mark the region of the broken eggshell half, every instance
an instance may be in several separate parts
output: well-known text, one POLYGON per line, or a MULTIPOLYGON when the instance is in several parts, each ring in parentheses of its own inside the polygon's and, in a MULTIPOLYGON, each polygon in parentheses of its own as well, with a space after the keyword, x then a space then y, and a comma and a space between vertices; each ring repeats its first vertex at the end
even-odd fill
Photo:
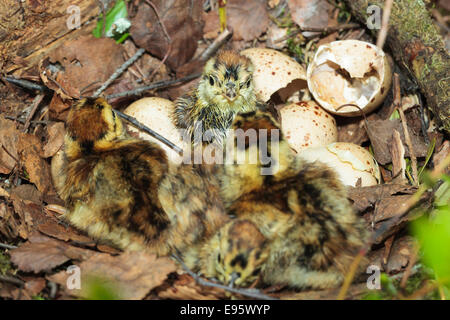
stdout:
MULTIPOLYGON (((171 113, 175 106, 173 102, 164 98, 154 97, 147 97, 134 102, 125 109, 124 113, 135 118, 137 120, 179 147, 183 149, 183 143, 181 137, 181 135, 171 120, 171 113)), ((175 163, 182 163, 182 156, 165 144, 146 133, 135 128, 135 127, 127 123, 127 131, 133 136, 146 140, 157 143, 166 151, 169 160, 175 163)))
POLYGON ((357 40, 343 40, 329 43, 319 47, 307 70, 307 80, 309 89, 315 99, 323 108, 332 113, 343 116, 360 116, 361 112, 357 107, 351 106, 340 107, 346 104, 356 104, 366 114, 372 111, 382 103, 390 88, 392 77, 391 69, 386 55, 381 49, 370 43, 357 40))
POLYGON ((338 133, 335 120, 332 115, 327 112, 313 101, 300 101, 302 102, 292 103, 278 108, 278 112, 282 131, 285 138, 293 149, 298 152, 306 148, 324 146, 337 141, 338 133))
POLYGON ((257 97, 266 103, 276 91, 282 102, 286 101, 291 95, 300 90, 307 88, 306 77, 306 73, 303 67, 290 57, 276 50, 265 48, 251 48, 239 52, 250 59, 254 66, 253 80, 257 97))
POLYGON ((308 148, 303 150, 299 153, 299 157, 303 158, 305 161, 312 162, 319 161, 327 165, 336 171, 340 179, 344 185, 357 186, 358 180, 361 179, 361 186, 372 186, 378 184, 380 180, 380 174, 378 165, 369 151, 353 143, 337 142, 325 146, 313 148, 308 148))

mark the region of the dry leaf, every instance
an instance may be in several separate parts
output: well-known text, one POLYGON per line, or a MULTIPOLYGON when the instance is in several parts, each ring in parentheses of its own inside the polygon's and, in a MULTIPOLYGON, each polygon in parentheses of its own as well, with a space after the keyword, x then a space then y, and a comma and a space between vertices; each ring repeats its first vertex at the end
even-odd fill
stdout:
POLYGON ((266 31, 269 23, 269 19, 264 0, 255 0, 251 1, 243 0, 229 0, 227 3, 227 21, 229 25, 233 30, 233 40, 241 40, 248 41, 253 40, 266 31))
POLYGON ((395 129, 392 135, 391 145, 390 150, 391 148, 392 166, 392 172, 394 177, 394 181, 399 184, 406 184, 407 182, 405 172, 406 170, 405 151, 403 144, 400 137, 400 133, 395 129))
MULTIPOLYGON (((329 20, 329 15, 328 11, 331 9, 331 5, 325 0, 288 0, 288 4, 291 14, 292 20, 298 25, 305 28, 325 28, 330 25, 329 20)), ((307 34, 312 34, 310 33, 304 33, 307 34)))
MULTIPOLYGON (((368 133, 374 152, 374 156, 379 163, 383 165, 391 162, 390 144, 392 136, 392 131, 397 130, 400 134, 405 150, 405 156, 409 157, 409 151, 406 145, 402 125, 399 119, 393 120, 379 120, 369 121, 367 125, 368 127, 368 133)), ((410 130, 410 134, 414 151, 416 157, 426 157, 428 146, 425 144, 424 139, 412 130, 410 130)))
POLYGON ((123 55, 124 49, 112 39, 108 38, 102 38, 98 39, 91 35, 81 37, 77 39, 66 42, 55 50, 51 52, 48 58, 43 60, 40 65, 41 77, 45 84, 50 88, 58 93, 63 99, 76 98, 80 98, 81 94, 87 96, 107 80, 113 73, 124 61, 123 55))
MULTIPOLYGON (((143 252, 125 252, 115 257, 105 253, 96 253, 90 258, 79 265, 82 277, 81 282, 81 288, 87 286, 86 282, 92 277, 96 277, 112 283, 118 290, 119 296, 124 299, 142 299, 154 288, 160 285, 166 278, 168 274, 176 270, 176 265, 172 260, 166 257, 157 258, 156 255, 143 252)), ((48 279, 57 283, 65 286, 68 275, 65 271, 63 271, 48 277, 48 279)), ((69 294, 85 297, 85 293, 81 290, 71 290, 69 294)))
POLYGON ((38 273, 44 271, 49 271, 58 266, 74 258, 79 258, 85 256, 87 250, 71 246, 61 241, 48 238, 46 239, 40 238, 40 242, 31 242, 29 241, 25 243, 18 248, 11 251, 10 250, 11 260, 21 271, 38 273))
POLYGON ((5 119, 1 114, 0 117, 0 174, 9 174, 15 165, 18 158, 18 142, 20 134, 20 131, 16 129, 15 121, 5 119), (6 148, 7 152, 4 150, 6 148))
POLYGON ((42 153, 42 157, 45 158, 52 157, 62 146, 64 142, 65 129, 64 128, 64 123, 60 122, 56 122, 48 125, 47 126, 48 138, 47 142, 43 148, 42 153))
POLYGON ((38 205, 42 205, 42 193, 38 191, 34 185, 27 184, 23 184, 13 188, 11 192, 11 199, 14 200, 22 200, 26 203, 34 203, 38 205))
MULTIPOLYGON (((171 39, 171 52, 167 60, 168 66, 172 69, 176 69, 188 61, 192 58, 197 48, 197 41, 201 39, 203 26, 202 13, 203 10, 201 1, 180 0, 151 0, 159 12, 159 17, 164 25, 171 39)), ((140 47, 144 48, 153 55, 161 59, 165 56, 169 48, 169 42, 161 26, 161 24, 153 8, 145 2, 139 4, 136 15, 131 18, 132 24, 130 30, 131 35, 135 43, 140 47)))

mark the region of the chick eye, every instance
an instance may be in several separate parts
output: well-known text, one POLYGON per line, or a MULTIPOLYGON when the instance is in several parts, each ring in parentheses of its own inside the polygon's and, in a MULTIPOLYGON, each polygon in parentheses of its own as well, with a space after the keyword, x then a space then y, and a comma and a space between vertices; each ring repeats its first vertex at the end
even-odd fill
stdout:
POLYGON ((222 255, 218 254, 217 259, 220 264, 221 261, 221 256, 222 255))
POLYGON ((214 78, 211 76, 209 76, 209 82, 212 87, 214 84, 214 78))

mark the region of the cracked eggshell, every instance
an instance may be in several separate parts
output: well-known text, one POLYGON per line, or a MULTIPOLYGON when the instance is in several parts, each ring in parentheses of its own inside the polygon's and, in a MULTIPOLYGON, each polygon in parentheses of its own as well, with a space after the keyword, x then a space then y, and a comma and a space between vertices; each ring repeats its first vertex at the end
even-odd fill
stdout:
POLYGON ((392 77, 391 69, 387 57, 383 51, 371 43, 357 40, 343 40, 329 43, 319 47, 307 70, 307 80, 309 89, 318 103, 331 113, 344 116, 361 116, 361 111, 355 107, 349 106, 336 110, 344 104, 357 104, 365 114, 371 112, 383 102, 390 88, 392 77))
POLYGON ((302 101, 284 106, 278 110, 281 127, 284 136, 292 148, 298 152, 306 148, 324 146, 337 141, 338 133, 335 120, 332 115, 328 113, 313 101, 302 101))
POLYGON ((254 66, 254 72, 253 79, 256 93, 258 98, 263 101, 267 102, 275 92, 279 91, 280 98, 285 101, 295 92, 307 87, 306 80, 306 73, 303 67, 290 57, 276 50, 264 48, 251 48, 242 51, 241 54, 249 58, 252 62, 254 66))
POLYGON ((358 179, 361 178, 361 186, 370 186, 378 184, 380 180, 380 174, 378 165, 370 153, 365 149, 353 143, 337 142, 329 145, 321 147, 304 149, 298 156, 309 162, 319 161, 333 168, 338 174, 343 184, 351 186, 356 186, 358 179))
MULTIPOLYGON (((179 147, 183 149, 183 144, 181 136, 179 132, 173 123, 170 116, 175 106, 173 102, 169 100, 157 97, 147 97, 134 102, 125 109, 124 113, 135 118, 140 122, 164 137, 179 147)), ((135 128, 135 127, 127 123, 127 131, 133 136, 137 136, 138 138, 158 143, 166 152, 169 160, 176 163, 182 163, 182 158, 179 154, 163 143, 146 133, 135 128)))

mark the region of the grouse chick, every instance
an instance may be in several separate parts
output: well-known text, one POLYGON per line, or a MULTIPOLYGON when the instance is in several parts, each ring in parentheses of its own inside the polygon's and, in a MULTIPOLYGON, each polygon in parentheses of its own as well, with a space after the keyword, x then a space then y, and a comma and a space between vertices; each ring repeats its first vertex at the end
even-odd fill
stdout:
POLYGON ((214 143, 220 147, 234 118, 237 113, 252 111, 265 105, 258 101, 254 91, 253 76, 254 66, 248 58, 230 50, 225 50, 218 53, 216 57, 211 58, 205 65, 201 79, 197 87, 192 92, 179 98, 176 102, 173 118, 175 125, 179 128, 186 129, 192 145, 214 143))
POLYGON ((245 129, 268 130, 268 142, 251 139, 246 135, 244 143, 239 146, 239 136, 234 138, 235 161, 240 155, 245 155, 246 162, 225 165, 221 173, 222 187, 222 197, 225 201, 227 212, 237 218, 225 226, 202 248, 200 257, 202 273, 209 277, 215 277, 228 281, 232 278, 236 284, 249 285, 259 274, 264 283, 272 285, 285 285, 300 289, 318 289, 335 287, 341 284, 353 258, 368 236, 362 219, 356 215, 346 197, 345 189, 332 169, 320 163, 307 163, 295 156, 279 131, 277 122, 268 114, 260 112, 252 112, 236 116, 232 129, 245 129), (260 147, 266 145, 273 167, 268 174, 260 174, 267 166, 262 160, 260 147), (253 163, 248 162, 253 151, 258 155, 257 161, 253 163), (253 232, 235 232, 242 225, 253 232))
POLYGON ((119 118, 108 103, 102 98, 96 99, 83 99, 71 107, 66 124, 65 149, 66 164, 61 173, 65 178, 61 194, 68 210, 65 219, 94 238, 111 244, 121 249, 140 250, 150 250, 160 255, 164 255, 183 249, 193 243, 213 234, 217 228, 227 221, 220 199, 218 185, 216 181, 187 165, 177 166, 169 164, 165 153, 158 145, 151 142, 135 139, 128 136, 119 118))

